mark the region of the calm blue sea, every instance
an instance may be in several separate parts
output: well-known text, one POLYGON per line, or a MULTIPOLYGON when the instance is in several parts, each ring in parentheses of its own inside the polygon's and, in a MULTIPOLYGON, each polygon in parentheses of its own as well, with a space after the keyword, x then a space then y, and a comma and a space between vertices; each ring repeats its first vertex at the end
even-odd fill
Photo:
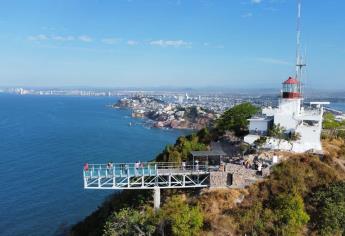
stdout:
POLYGON ((331 108, 341 111, 345 112, 345 104, 343 103, 332 103, 328 106, 331 108))
POLYGON ((146 128, 140 125, 128 126, 129 122, 138 122, 129 117, 129 111, 123 110, 115 110, 105 106, 115 102, 116 98, 100 97, 59 97, 37 96, 20 96, 0 94, 0 177, 1 181, 0 196, 0 235, 4 236, 25 235, 53 235, 57 233, 59 228, 76 223, 95 210, 112 191, 84 190, 82 179, 82 167, 85 162, 94 163, 131 161, 152 159, 169 143, 173 143, 182 132, 146 128))

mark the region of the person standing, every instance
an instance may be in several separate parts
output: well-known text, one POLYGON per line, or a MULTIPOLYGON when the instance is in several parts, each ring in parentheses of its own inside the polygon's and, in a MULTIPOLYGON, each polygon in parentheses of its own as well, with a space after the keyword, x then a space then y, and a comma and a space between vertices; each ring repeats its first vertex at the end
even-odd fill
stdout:
POLYGON ((184 160, 182 163, 182 170, 185 170, 186 168, 186 162, 184 160))
POLYGON ((89 169, 89 167, 88 163, 85 163, 84 166, 84 170, 86 173, 89 169))
POLYGON ((260 162, 258 162, 258 169, 257 167, 258 173, 261 177, 262 175, 262 163, 260 162))
POLYGON ((136 161, 134 166, 135 168, 135 174, 137 177, 138 173, 138 170, 140 165, 139 161, 136 161))

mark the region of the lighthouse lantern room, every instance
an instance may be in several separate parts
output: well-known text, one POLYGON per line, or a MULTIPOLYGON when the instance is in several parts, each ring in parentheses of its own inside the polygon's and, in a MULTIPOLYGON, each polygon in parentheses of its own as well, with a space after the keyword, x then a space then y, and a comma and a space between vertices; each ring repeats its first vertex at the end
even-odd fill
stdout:
POLYGON ((284 81, 283 83, 282 98, 286 99, 290 99, 301 98, 301 85, 299 81, 298 80, 291 77, 289 77, 288 80, 284 81))

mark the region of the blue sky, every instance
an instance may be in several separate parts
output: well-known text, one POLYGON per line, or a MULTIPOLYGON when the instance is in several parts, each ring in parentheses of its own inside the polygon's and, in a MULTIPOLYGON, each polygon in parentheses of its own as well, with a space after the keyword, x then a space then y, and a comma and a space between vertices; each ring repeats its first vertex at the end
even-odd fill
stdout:
MULTIPOLYGON (((0 86, 70 86, 115 87, 135 86, 140 87, 163 86, 186 87, 227 87, 231 88, 276 87, 289 76, 294 74, 296 22, 296 0, 40 0, 2 0, 0 10, 0 86)), ((307 53, 308 66, 306 80, 308 86, 318 88, 345 88, 345 2, 341 0, 303 0, 302 13, 302 41, 307 53)))

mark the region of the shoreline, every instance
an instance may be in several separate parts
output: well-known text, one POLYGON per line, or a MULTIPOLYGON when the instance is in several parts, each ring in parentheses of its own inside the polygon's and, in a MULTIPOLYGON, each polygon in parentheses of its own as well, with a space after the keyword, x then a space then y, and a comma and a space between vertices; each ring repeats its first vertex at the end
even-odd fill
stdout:
POLYGON ((114 109, 128 109, 131 113, 131 118, 136 118, 143 119, 145 124, 150 126, 150 127, 162 129, 187 130, 199 130, 210 125, 219 115, 215 112, 202 107, 190 104, 182 104, 170 103, 150 97, 136 97, 132 98, 124 98, 119 100, 116 104, 108 105, 110 107, 114 109))

